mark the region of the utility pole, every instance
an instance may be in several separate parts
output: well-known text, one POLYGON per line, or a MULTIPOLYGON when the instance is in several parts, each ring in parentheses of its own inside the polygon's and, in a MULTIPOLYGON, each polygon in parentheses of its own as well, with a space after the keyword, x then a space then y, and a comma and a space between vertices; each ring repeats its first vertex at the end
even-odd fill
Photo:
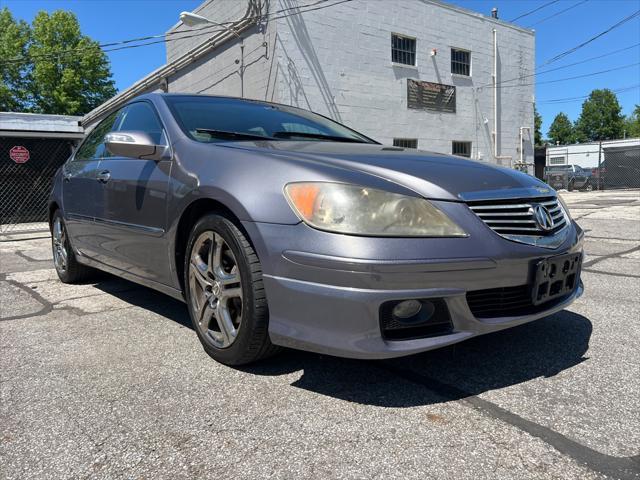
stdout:
POLYGON ((597 189, 601 191, 601 179, 602 175, 601 166, 602 146, 602 141, 599 141, 598 164, 597 174, 598 176, 597 189))

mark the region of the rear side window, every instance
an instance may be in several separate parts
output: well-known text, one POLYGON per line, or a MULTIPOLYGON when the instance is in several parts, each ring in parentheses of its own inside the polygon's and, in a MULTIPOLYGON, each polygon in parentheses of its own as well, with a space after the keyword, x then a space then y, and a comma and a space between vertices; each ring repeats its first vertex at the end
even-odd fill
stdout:
POLYGON ((136 102, 126 107, 118 120, 117 131, 141 131, 150 135, 156 145, 165 144, 162 125, 152 106, 146 102, 136 102))
POLYGON ((78 150, 74 158, 75 161, 89 160, 101 157, 104 150, 104 136, 111 131, 119 112, 114 112, 96 126, 89 134, 78 150))

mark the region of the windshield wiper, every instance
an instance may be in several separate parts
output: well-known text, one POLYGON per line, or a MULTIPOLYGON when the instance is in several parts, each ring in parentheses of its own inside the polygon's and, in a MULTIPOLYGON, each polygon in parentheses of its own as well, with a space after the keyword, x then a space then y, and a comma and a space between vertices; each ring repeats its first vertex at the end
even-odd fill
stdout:
POLYGON ((328 141, 345 142, 352 143, 368 143, 366 141, 354 138, 348 137, 336 136, 304 132, 288 131, 279 131, 273 133, 273 137, 278 138, 284 138, 299 137, 315 139, 323 140, 328 141))
POLYGON ((245 133, 241 132, 228 131, 212 129, 202 128, 195 128, 196 132, 201 133, 206 133, 212 135, 210 136, 226 139, 258 140, 275 140, 275 138, 254 134, 245 133))

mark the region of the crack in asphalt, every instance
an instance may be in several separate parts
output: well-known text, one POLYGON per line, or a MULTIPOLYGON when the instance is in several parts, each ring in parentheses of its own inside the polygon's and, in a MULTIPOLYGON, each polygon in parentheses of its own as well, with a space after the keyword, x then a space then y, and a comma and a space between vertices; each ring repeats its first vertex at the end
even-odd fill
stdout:
POLYGON ((0 280, 5 282, 25 292, 33 299, 43 307, 35 312, 24 314, 11 316, 0 318, 0 322, 33 317, 38 317, 50 313, 53 309, 53 304, 40 295, 39 293, 25 285, 17 281, 7 278, 6 274, 0 274, 0 280))
POLYGON ((630 249, 600 256, 592 260, 583 263, 582 268, 589 267, 595 264, 608 259, 614 258, 640 250, 640 244, 630 249))
POLYGON ((459 388, 413 371, 399 368, 385 361, 382 368, 412 383, 420 385, 446 399, 455 400, 455 399, 494 419, 499 420, 541 440, 563 454, 594 471, 621 480, 636 480, 640 478, 640 456, 628 457, 617 457, 601 453, 577 442, 547 427, 526 419, 499 406, 459 388))
POLYGON ((623 274, 611 272, 601 271, 591 269, 587 269, 583 268, 582 271, 585 272, 596 274, 600 274, 604 275, 611 276, 626 278, 640 278, 640 275, 627 274, 623 274))

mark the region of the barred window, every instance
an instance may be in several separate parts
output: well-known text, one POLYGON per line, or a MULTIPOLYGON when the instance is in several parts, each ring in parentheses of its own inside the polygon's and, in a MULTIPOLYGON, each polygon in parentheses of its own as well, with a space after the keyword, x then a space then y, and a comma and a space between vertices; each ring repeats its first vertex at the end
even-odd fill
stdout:
POLYGON ((456 155, 471 158, 471 150, 472 144, 471 142, 453 141, 452 144, 452 154, 456 155))
POLYGON ((559 156, 561 157, 550 157, 549 162, 550 165, 564 165, 565 163, 565 157, 563 156, 559 156))
POLYGON ((401 138, 394 138, 393 141, 393 146, 397 147, 408 148, 417 149, 418 142, 417 139, 401 138))
POLYGON ((471 52, 463 50, 452 48, 451 51, 451 70, 452 74, 462 75, 466 76, 470 76, 471 72, 471 52))
POLYGON ((403 36, 395 34, 392 34, 391 39, 391 44, 392 62, 395 63, 416 66, 416 40, 413 38, 403 36))

